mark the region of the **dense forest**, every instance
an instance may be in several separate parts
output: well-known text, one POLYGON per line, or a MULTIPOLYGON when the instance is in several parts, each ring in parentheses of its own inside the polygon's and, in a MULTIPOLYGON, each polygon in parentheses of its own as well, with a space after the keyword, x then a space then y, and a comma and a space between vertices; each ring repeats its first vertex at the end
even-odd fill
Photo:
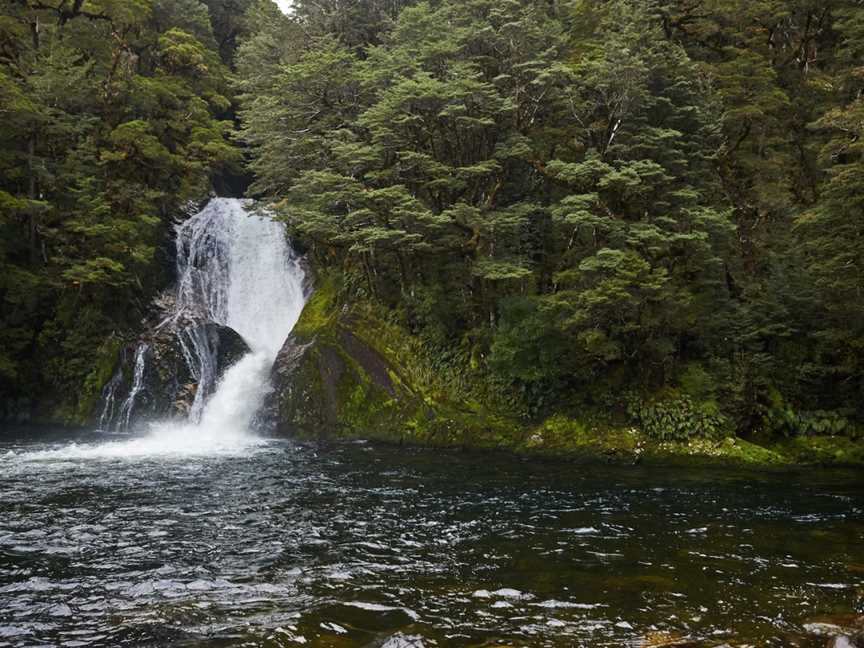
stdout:
POLYGON ((780 434, 853 433, 864 421, 864 6, 857 0, 299 0, 285 16, 268 0, 1 0, 0 7, 0 393, 8 417, 42 399, 85 417, 104 378, 104 359, 140 320, 170 273, 168 233, 189 201, 202 201, 211 190, 242 192, 268 203, 287 223, 320 274, 337 274, 351 298, 370 301, 423 342, 442 367, 496 387, 526 419, 556 411, 624 413, 663 436, 728 431, 780 434))

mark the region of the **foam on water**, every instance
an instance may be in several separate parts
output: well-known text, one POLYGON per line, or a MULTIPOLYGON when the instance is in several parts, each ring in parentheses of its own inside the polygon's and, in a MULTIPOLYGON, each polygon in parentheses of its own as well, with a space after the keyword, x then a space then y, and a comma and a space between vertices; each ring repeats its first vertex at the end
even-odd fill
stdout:
POLYGON ((55 449, 27 452, 5 457, 8 461, 20 464, 31 462, 55 461, 60 462, 92 460, 137 459, 151 457, 181 458, 206 455, 211 456, 249 454, 268 445, 265 440, 240 433, 225 434, 220 431, 214 434, 196 424, 154 424, 146 434, 125 440, 94 444, 66 444, 55 449))

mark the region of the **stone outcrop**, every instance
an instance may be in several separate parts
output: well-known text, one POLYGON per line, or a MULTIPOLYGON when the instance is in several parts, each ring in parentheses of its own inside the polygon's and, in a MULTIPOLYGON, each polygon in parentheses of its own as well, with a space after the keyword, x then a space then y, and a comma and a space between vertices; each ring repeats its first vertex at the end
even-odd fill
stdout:
POLYGON ((352 313, 340 310, 332 296, 333 286, 324 283, 313 295, 300 320, 278 356, 274 365, 272 379, 274 390, 268 408, 275 421, 277 432, 307 437, 360 435, 399 441, 422 421, 432 421, 436 416, 434 411, 403 377, 399 368, 365 335, 361 336, 357 319, 352 313))
POLYGON ((145 332, 136 340, 121 349, 113 376, 103 390, 100 409, 96 414, 100 427, 107 429, 125 429, 133 420, 139 422, 174 416, 186 418, 197 399, 202 402, 213 391, 222 373, 251 350, 237 331, 209 320, 200 314, 186 313, 171 319, 164 319, 173 306, 171 296, 163 296, 157 303, 157 309, 152 319, 146 323, 145 332), (197 375, 206 366, 208 375, 197 375))
POLYGON ((207 389, 203 397, 209 396, 224 371, 249 352, 249 347, 239 334, 231 328, 213 322, 188 319, 171 327, 166 327, 143 339, 144 343, 149 343, 151 356, 145 387, 152 400, 150 411, 142 410, 141 414, 153 416, 176 415, 184 417, 188 415, 199 389, 207 389), (200 377, 193 374, 186 355, 190 349, 194 349, 197 344, 201 346, 199 352, 208 354, 214 361, 214 380, 209 384, 202 384, 200 377))
POLYGON ((341 300, 335 280, 326 276, 320 278, 294 330, 278 356, 272 372, 273 391, 266 406, 265 416, 270 419, 277 433, 304 438, 334 437, 372 439, 391 443, 470 448, 516 448, 524 443, 530 431, 507 416, 494 413, 475 396, 461 393, 452 376, 442 377, 411 335, 401 326, 382 319, 374 304, 341 300))

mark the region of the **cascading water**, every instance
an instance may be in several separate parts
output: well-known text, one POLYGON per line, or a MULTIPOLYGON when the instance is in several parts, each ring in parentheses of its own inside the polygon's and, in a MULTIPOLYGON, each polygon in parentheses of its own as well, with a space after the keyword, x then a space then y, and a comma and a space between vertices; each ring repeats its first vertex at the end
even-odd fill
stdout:
POLYGON ((143 389, 144 375, 146 368, 146 355, 150 345, 141 342, 136 350, 134 361, 134 369, 132 387, 127 397, 122 404, 119 411, 119 419, 124 429, 128 429, 134 410, 135 405, 139 395, 143 389))
MULTIPOLYGON (((117 414, 116 410, 117 404, 117 395, 123 384, 123 376, 122 371, 118 369, 114 374, 109 382, 103 389, 103 407, 98 424, 99 429, 107 429, 117 414)), ((121 365, 122 365, 125 352, 121 352, 121 365)))
MULTIPOLYGON (((240 200, 218 199, 208 204, 207 208, 184 224, 178 231, 178 266, 180 273, 177 305, 178 313, 184 309, 203 310, 207 317, 238 332, 250 346, 251 352, 226 372, 212 397, 197 410, 193 407, 190 418, 200 432, 210 438, 232 436, 246 431, 266 392, 269 371, 281 347, 300 315, 305 301, 303 268, 287 243, 283 226, 272 220, 248 214, 240 200)), ((213 368, 205 359, 200 376, 212 376, 213 368)))
MULTIPOLYGON (((182 451, 210 451, 248 439, 250 426, 269 388, 269 373, 276 356, 298 319, 305 302, 305 275, 302 265, 288 243, 283 225, 265 216, 249 213, 247 200, 217 198, 177 228, 177 289, 173 307, 157 328, 171 327, 188 319, 212 322, 235 330, 249 346, 250 352, 220 376, 216 353, 203 326, 177 327, 177 338, 190 373, 197 382, 194 399, 186 421, 169 420, 151 425, 149 435, 123 444, 123 454, 182 451)), ((147 344, 141 343, 136 351, 131 390, 118 411, 120 428, 127 429, 132 420, 146 369, 147 344)), ((115 407, 113 391, 105 405, 115 407)))

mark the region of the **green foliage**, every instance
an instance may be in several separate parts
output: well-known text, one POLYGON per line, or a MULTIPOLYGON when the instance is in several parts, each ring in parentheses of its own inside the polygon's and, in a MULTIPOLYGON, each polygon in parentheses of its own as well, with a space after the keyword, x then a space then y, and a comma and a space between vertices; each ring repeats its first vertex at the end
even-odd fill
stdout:
POLYGON ((490 359, 491 366, 496 373, 527 384, 538 383, 563 378, 572 372, 573 367, 568 365, 568 339, 555 324, 555 313, 542 301, 530 298, 513 297, 503 302, 501 306, 500 323, 493 340, 490 359))
POLYGON ((803 411, 844 411, 854 421, 864 420, 861 195, 861 55, 864 45, 860 9, 852 0, 726 1, 587 0, 552 4, 534 0, 426 2, 298 2, 293 17, 258 14, 258 26, 238 56, 244 137, 254 151, 255 191, 273 202, 320 264, 338 267, 402 319, 453 368, 483 372, 525 401, 528 415, 548 413, 561 403, 617 409, 626 390, 649 394, 676 387, 690 399, 671 407, 691 430, 735 427, 744 432, 759 428, 768 391, 775 385, 803 411), (693 403, 721 403, 722 412, 704 411, 693 403))
POLYGON ((663 441, 684 441, 693 437, 708 438, 716 438, 724 436, 731 431, 729 420, 720 412, 716 402, 696 402, 688 396, 670 392, 651 399, 644 399, 636 395, 630 395, 627 399, 627 411, 632 420, 639 425, 644 433, 653 438, 663 441))
POLYGON ((816 410, 812 411, 804 411, 798 410, 784 400, 781 394, 775 390, 769 390, 768 401, 760 406, 761 411, 763 431, 787 437, 802 436, 830 436, 854 433, 853 426, 847 418, 835 411, 816 410))
POLYGON ((95 364, 82 350, 133 324, 162 276, 158 257, 169 223, 183 202, 206 194, 214 178, 236 172, 244 158, 232 141, 235 99, 255 178, 252 191, 270 201, 321 267, 338 269, 345 289, 381 305, 388 320, 410 329, 437 372, 465 385, 477 380, 528 416, 544 416, 563 406, 620 412, 624 393, 677 395, 642 402, 635 416, 660 439, 762 429, 787 435, 850 434, 864 422, 864 101, 864 24, 857 0, 585 0, 550 3, 537 0, 296 0, 288 17, 267 0, 130 0, 56 4, 0 0, 0 390, 15 397, 49 384, 69 401, 95 364))
POLYGON ((115 370, 122 344, 120 339, 112 336, 108 338, 96 349, 95 354, 96 361, 93 365, 83 384, 77 405, 76 416, 76 422, 85 423, 89 421, 93 415, 104 387, 110 380, 115 370))
POLYGON ((715 378, 701 365, 697 363, 690 363, 679 376, 678 381, 680 388, 683 393, 697 401, 716 401, 720 388, 715 378))

